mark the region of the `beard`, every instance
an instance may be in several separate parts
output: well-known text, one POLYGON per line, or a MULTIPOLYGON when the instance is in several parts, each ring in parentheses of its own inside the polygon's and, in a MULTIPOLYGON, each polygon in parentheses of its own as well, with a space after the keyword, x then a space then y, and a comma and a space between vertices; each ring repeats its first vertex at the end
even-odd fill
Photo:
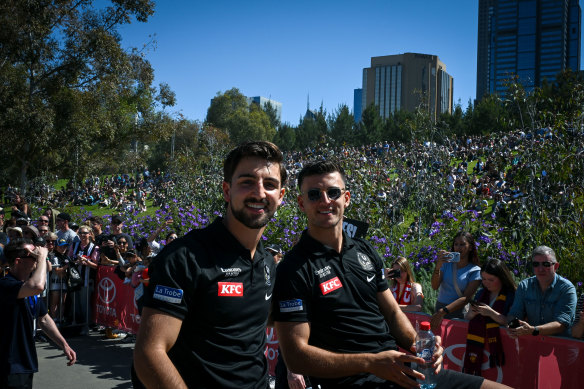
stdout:
POLYGON ((259 229, 265 227, 274 214, 276 210, 270 210, 269 203, 265 203, 266 206, 265 213, 258 215, 254 214, 250 214, 246 212, 246 205, 248 202, 253 203, 257 203, 262 202, 255 200, 251 199, 246 201, 245 200, 243 207, 239 209, 235 209, 231 201, 229 204, 230 209, 236 220, 237 220, 247 227, 253 229, 259 229))

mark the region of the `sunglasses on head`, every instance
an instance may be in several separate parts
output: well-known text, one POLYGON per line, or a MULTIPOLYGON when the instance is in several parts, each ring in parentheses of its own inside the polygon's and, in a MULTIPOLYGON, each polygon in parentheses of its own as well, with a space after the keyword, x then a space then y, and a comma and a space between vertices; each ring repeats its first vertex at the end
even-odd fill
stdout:
POLYGON ((307 195, 309 200, 312 201, 319 201, 321 197, 321 192, 325 192, 328 198, 332 200, 337 200, 341 195, 343 191, 343 189, 335 187, 331 187, 326 189, 326 191, 314 188, 307 191, 307 195))
POLYGON ((547 268, 548 268, 555 264, 551 262, 540 262, 532 261, 532 266, 535 268, 539 267, 540 265, 547 268))

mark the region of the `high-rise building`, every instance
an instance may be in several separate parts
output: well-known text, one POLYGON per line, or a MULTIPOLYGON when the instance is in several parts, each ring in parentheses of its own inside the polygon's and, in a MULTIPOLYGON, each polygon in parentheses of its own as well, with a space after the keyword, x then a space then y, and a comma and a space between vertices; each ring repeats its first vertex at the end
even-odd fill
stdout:
POLYGON ((580 47, 581 11, 578 0, 479 0, 477 70, 477 100, 488 94, 504 94, 508 80, 515 76, 528 91, 542 84, 543 79, 553 81, 558 72, 570 68, 575 71, 580 70, 580 47))
POLYGON ((410 53, 376 57, 371 57, 371 68, 363 68, 362 101, 362 110, 373 103, 378 107, 380 116, 385 118, 400 110, 404 110, 412 112, 422 104, 426 105, 433 118, 438 114, 446 112, 451 113, 453 105, 453 79, 446 71, 446 66, 434 55, 410 53))
POLYGON ((275 111, 277 117, 279 121, 281 121, 282 107, 282 103, 279 102, 271 99, 260 96, 257 96, 253 97, 248 97, 248 103, 251 104, 252 102, 255 103, 259 105, 263 108, 265 108, 268 103, 270 104, 275 111))
POLYGON ((359 88, 358 89, 354 89, 354 98, 353 111, 354 119, 355 123, 359 123, 361 121, 362 109, 362 90, 363 89, 359 88))

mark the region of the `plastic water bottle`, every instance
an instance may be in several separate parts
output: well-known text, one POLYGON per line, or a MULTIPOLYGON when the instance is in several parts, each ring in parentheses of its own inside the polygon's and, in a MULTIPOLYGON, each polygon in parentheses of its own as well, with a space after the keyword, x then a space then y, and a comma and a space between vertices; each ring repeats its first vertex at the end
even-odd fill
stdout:
POLYGON ((420 322, 420 329, 417 334, 415 344, 417 356, 422 358, 427 362, 423 365, 418 365, 416 370, 425 375, 425 380, 418 380, 422 389, 430 389, 435 388, 436 384, 435 374, 433 366, 432 358, 435 348, 435 337, 430 328, 430 324, 428 321, 420 322))

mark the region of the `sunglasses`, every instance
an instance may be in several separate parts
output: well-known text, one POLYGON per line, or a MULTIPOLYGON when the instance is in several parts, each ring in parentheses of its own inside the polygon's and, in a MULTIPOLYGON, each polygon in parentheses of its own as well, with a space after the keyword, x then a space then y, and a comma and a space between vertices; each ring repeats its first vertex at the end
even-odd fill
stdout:
POLYGON ((128 243, 125 241, 119 241, 118 243, 123 245, 128 243))
POLYGON ((322 191, 319 189, 314 188, 307 191, 307 195, 309 200, 315 202, 315 201, 319 201, 321 197, 321 192, 325 192, 327 196, 330 200, 337 200, 341 195, 344 190, 344 189, 339 188, 335 187, 331 187, 326 189, 326 191, 322 191))
POLYGON ((39 222, 45 223, 49 223, 49 220, 39 219, 39 222))
POLYGON ((85 232, 81 231, 83 232, 79 232, 79 235, 88 235, 89 233, 90 232, 85 232))
POLYGON ((532 261, 532 266, 535 268, 539 267, 540 265, 547 268, 548 268, 555 264, 551 262, 540 262, 532 261))

